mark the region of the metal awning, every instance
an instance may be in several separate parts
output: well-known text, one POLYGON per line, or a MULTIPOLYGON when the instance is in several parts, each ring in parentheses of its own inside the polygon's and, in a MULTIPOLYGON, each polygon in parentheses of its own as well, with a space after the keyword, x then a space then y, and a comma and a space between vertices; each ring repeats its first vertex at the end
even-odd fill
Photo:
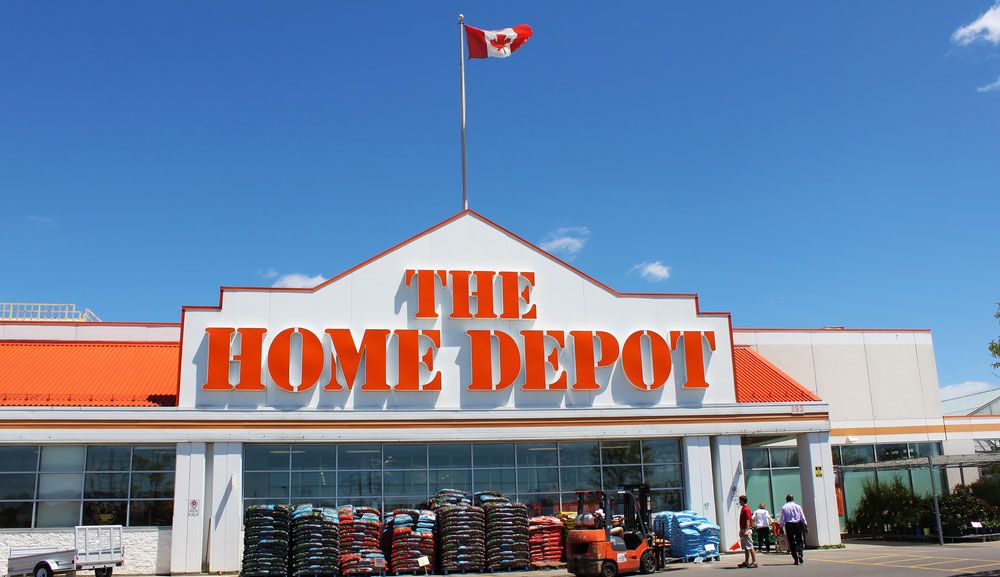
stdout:
POLYGON ((924 468, 929 466, 936 467, 969 467, 984 466, 994 464, 1000 464, 1000 453, 988 454, 940 455, 928 457, 921 457, 861 464, 836 466, 835 469, 845 471, 859 471, 883 469, 924 468))

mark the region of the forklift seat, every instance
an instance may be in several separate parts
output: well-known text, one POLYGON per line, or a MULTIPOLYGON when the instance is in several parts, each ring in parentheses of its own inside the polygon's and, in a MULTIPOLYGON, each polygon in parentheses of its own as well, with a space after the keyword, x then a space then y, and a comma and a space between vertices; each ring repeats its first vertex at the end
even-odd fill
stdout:
POLYGON ((624 533, 623 540, 628 550, 633 550, 637 548, 641 545, 644 540, 640 533, 633 531, 624 533))

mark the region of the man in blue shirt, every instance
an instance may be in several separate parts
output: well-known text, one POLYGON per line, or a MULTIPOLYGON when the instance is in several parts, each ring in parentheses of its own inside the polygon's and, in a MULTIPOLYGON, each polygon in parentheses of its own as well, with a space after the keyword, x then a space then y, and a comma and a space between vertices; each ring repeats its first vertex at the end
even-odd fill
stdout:
POLYGON ((808 529, 807 523, 802 508, 794 502, 794 497, 791 493, 786 496, 786 503, 782 506, 780 518, 780 523, 783 531, 787 536, 790 552, 793 557, 794 564, 798 565, 804 562, 803 552, 804 548, 804 535, 808 529))

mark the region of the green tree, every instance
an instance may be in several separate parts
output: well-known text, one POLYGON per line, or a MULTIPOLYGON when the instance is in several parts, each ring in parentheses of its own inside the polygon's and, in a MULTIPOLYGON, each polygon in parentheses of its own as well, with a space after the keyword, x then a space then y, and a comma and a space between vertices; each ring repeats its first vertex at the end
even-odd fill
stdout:
MULTIPOLYGON (((993 358, 999 359, 991 364, 994 369, 1000 369, 1000 337, 996 340, 991 340, 989 343, 989 350, 993 358)), ((996 319, 1000 320, 1000 303, 998 303, 998 309, 994 316, 996 319)))

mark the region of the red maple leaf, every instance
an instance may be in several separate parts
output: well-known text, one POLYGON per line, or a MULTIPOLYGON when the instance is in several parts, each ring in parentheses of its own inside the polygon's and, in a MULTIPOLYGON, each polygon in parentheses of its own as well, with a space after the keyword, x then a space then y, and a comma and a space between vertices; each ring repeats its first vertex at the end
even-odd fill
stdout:
POLYGON ((501 51, 511 43, 513 39, 508 37, 504 34, 497 34, 495 38, 490 40, 490 44, 496 49, 494 50, 501 51))

